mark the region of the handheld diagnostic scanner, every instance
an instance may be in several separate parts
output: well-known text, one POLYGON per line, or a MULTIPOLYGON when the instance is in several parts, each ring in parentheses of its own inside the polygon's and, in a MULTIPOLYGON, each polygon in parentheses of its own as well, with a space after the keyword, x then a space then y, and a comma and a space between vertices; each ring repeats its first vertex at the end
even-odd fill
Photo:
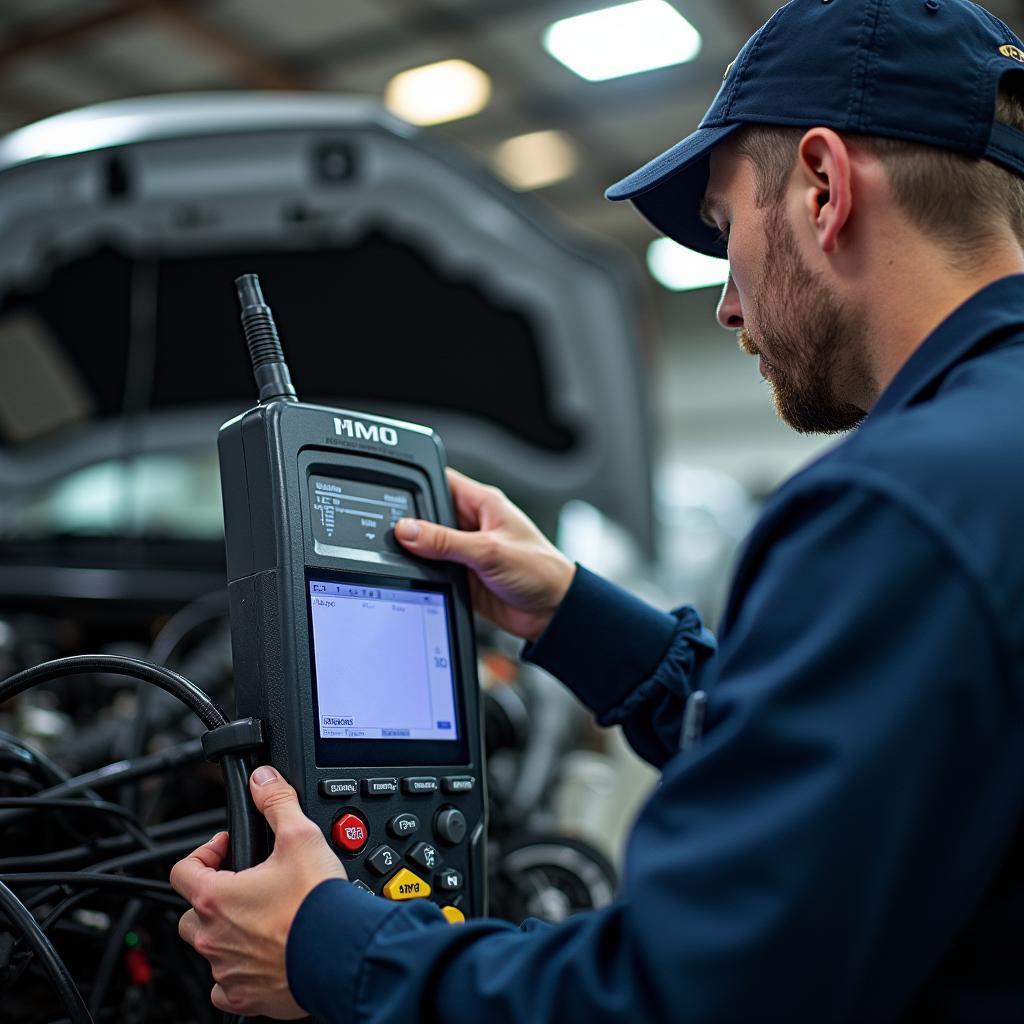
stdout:
POLYGON ((393 525, 404 515, 455 525, 442 444, 429 427, 298 402, 272 318, 254 274, 237 279, 242 321, 259 391, 259 404, 222 426, 218 442, 224 510, 232 647, 238 715, 263 719, 271 761, 296 789, 305 813, 320 826, 357 888, 390 900, 427 899, 437 902, 450 922, 485 912, 485 799, 475 647, 469 591, 464 570, 454 564, 426 562, 408 555, 393 537, 393 525))

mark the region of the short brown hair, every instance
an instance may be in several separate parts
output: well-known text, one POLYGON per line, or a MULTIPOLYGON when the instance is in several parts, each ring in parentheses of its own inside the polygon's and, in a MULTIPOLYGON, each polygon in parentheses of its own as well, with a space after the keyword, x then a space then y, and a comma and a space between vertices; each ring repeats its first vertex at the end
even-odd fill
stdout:
MULTIPOLYGON (((991 240, 996 225, 1009 223, 1020 243, 1024 246, 1024 178, 983 158, 976 158, 933 146, 877 136, 858 135, 851 137, 880 159, 888 175, 896 200, 913 224, 944 247, 956 263, 977 256, 991 240)), ((798 146, 807 129, 787 126, 750 125, 739 132, 733 145, 736 152, 752 161, 756 172, 758 206, 771 206, 782 200, 795 162, 798 146)), ((996 119, 1024 132, 1024 75, 1010 75, 1003 79, 997 100, 996 119)))

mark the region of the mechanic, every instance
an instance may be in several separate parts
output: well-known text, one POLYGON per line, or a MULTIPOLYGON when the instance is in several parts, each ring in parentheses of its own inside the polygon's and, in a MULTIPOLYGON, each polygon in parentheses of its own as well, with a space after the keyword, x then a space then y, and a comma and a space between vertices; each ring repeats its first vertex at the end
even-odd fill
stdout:
POLYGON ((746 544, 716 644, 691 608, 664 614, 567 561, 499 491, 451 474, 461 531, 406 519, 395 531, 411 553, 468 565, 479 612, 529 642, 524 655, 558 676, 607 724, 621 723, 636 750, 664 773, 629 840, 621 893, 612 905, 553 926, 478 920, 453 928, 426 902, 395 904, 358 893, 285 781, 267 766, 253 772, 252 795, 277 836, 269 861, 239 874, 219 870, 229 841, 223 832, 173 868, 172 884, 194 907, 181 918, 181 935, 212 963, 215 1005, 225 1010, 340 1022, 477 1024, 653 1021, 1024 1021, 1024 1010, 1024 329, 1024 108, 1013 89, 1024 47, 1004 25, 967 0, 792 0, 745 44, 699 130, 609 191, 632 200, 664 233, 704 252, 728 252, 731 273, 717 316, 759 360, 781 416, 799 431, 857 431, 778 490, 746 544), (706 734, 700 747, 679 751, 682 704, 697 686, 711 691, 706 734))

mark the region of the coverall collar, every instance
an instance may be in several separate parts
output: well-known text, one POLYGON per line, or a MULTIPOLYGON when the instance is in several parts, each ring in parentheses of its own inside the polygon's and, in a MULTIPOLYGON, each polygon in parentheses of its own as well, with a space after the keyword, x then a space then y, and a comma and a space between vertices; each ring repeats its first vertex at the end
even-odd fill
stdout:
POLYGON ((950 370, 981 348, 992 348, 1010 340, 1019 333, 1024 333, 1024 275, 1013 275, 996 281, 986 286, 962 304, 925 339, 898 372, 871 411, 867 422, 877 419, 892 411, 906 407, 935 391, 950 370))

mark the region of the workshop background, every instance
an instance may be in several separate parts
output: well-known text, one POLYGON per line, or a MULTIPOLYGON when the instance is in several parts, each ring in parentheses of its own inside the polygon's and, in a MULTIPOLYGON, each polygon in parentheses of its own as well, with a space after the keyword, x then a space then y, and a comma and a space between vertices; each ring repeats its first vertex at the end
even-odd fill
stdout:
MULTIPOLYGON (((666 607, 693 602, 713 625, 723 605, 731 565, 765 495, 833 441, 799 436, 778 420, 756 364, 714 320, 726 266, 661 239, 628 203, 608 203, 603 190, 693 130, 745 39, 776 9, 774 0, 642 0, 618 6, 586 0, 0 0, 0 258, 0 678, 50 658, 92 651, 146 657, 177 669, 229 706, 232 700, 216 427, 254 401, 231 282, 238 272, 260 273, 302 398, 435 425, 455 466, 504 487, 571 556, 666 607)), ((614 731, 602 732, 551 677, 518 661, 519 642, 479 624, 480 670, 486 696, 492 912, 515 921, 532 914, 553 921, 612 899, 629 824, 655 780, 614 731)), ((150 879, 225 821, 219 770, 202 762, 197 727, 167 695, 100 672, 34 689, 0 707, 0 804, 87 772, 98 787, 108 764, 137 765, 104 791, 168 856, 150 860, 150 879)), ((173 909, 114 893, 49 889, 32 897, 98 1022, 209 1020, 204 969, 176 940, 173 909)), ((82 869, 132 848, 131 836, 98 814, 35 820, 14 806, 0 807, 0 872, 82 869)), ((49 1021, 62 1013, 48 980, 20 939, 0 926, 0 1020, 49 1021)), ((1021 33, 1024 2, 992 0, 985 6, 1021 33)))

